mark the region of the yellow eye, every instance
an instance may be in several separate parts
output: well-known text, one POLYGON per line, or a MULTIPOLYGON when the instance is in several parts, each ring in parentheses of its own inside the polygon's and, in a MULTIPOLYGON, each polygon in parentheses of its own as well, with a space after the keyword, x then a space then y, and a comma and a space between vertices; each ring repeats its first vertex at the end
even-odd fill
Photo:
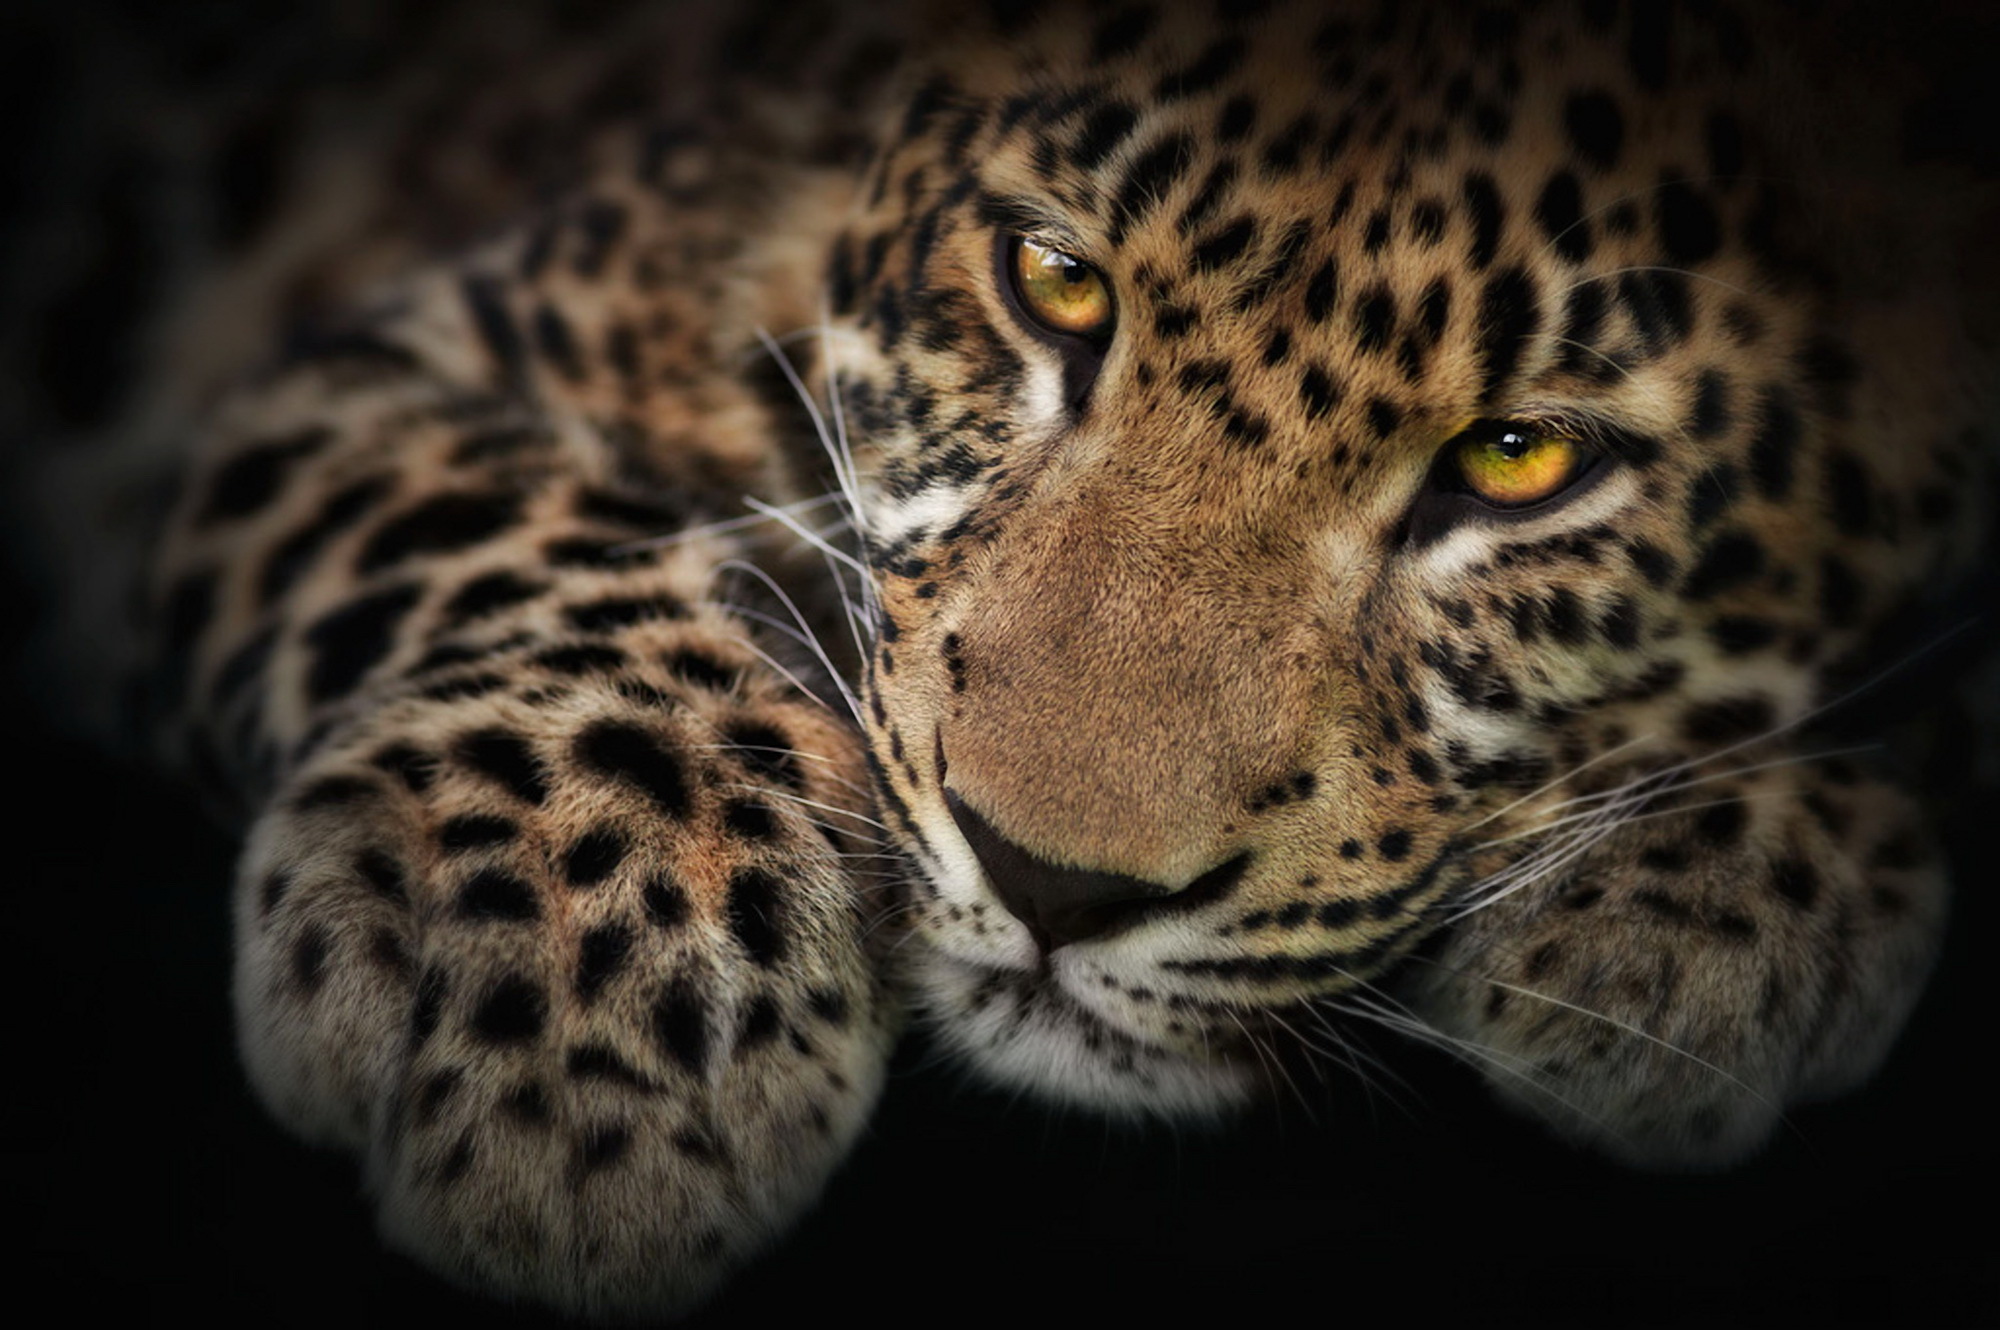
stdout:
POLYGON ((1587 454, 1575 440, 1505 425, 1470 431, 1455 447, 1455 462, 1466 485, 1475 495, 1499 507, 1519 507, 1536 503, 1561 491, 1580 473, 1587 454))
POLYGON ((1013 243, 1010 264, 1015 291, 1025 312, 1052 332, 1079 337, 1101 337, 1109 333, 1114 315, 1110 291, 1102 276, 1089 265, 1064 252, 1031 239, 1022 238, 1013 243))

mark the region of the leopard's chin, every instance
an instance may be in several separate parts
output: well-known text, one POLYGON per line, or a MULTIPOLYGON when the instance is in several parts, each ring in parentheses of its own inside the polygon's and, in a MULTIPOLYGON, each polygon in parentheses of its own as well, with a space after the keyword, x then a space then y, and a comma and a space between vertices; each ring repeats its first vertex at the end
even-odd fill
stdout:
POLYGON ((1134 1028, 1130 1020, 1115 1023, 1083 998, 1080 985, 1065 979, 1061 962, 1041 970, 1009 969, 959 959, 920 941, 910 972, 928 1028, 981 1078, 1002 1088, 1127 1119, 1211 1120, 1241 1109, 1258 1097, 1262 1083, 1253 1054, 1235 1039, 1216 1036, 1196 1022, 1164 1021, 1159 1028, 1134 1028))

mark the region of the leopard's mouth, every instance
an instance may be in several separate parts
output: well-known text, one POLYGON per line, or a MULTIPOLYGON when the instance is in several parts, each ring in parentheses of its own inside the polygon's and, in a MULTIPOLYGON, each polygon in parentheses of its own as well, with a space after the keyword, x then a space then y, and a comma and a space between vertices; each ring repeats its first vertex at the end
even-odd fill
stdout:
POLYGON ((921 1007, 935 1036, 986 1079, 1008 1088, 1125 1117, 1206 1118, 1232 1111, 1256 1098, 1262 1079, 1251 1043, 1238 1026, 1188 1006, 1166 1001, 1157 1020, 1133 1020, 1128 1009, 1089 1000, 1080 967, 1057 952, 1039 969, 1009 968, 960 959, 935 946, 921 946, 911 966, 921 1007))

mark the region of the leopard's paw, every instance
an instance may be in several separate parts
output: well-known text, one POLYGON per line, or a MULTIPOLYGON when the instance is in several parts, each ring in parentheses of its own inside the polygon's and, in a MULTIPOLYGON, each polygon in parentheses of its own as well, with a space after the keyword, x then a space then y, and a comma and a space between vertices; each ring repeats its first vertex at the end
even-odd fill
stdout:
POLYGON ((294 1131, 362 1153, 387 1238, 456 1282, 596 1316, 661 1315, 695 1303, 811 1203, 864 1124, 881 1083, 897 1013, 867 954, 877 898, 848 864, 866 863, 860 749, 851 733, 803 705, 746 702, 728 691, 606 678, 489 686, 497 671, 441 678, 373 709, 314 755, 257 822, 239 874, 236 997, 244 1058, 262 1099, 294 1131))
POLYGON ((1831 774, 1789 765, 1703 792, 1684 812, 1640 816, 1555 876, 1506 895, 1455 924, 1433 956, 1411 969, 1413 1007, 1445 1037, 1479 1064, 1498 1093, 1559 1129, 1630 1163, 1660 1167, 1714 1167, 1735 1161, 1764 1144, 1794 1105, 1844 1092, 1874 1072, 1912 1008, 1930 969, 1946 915, 1947 881, 1913 804, 1895 790, 1835 765, 1831 774))

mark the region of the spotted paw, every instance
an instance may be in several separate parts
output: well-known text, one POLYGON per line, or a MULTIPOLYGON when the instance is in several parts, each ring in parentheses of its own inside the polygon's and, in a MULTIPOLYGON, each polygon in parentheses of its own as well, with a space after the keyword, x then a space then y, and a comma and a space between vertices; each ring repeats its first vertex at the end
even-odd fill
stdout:
POLYGON ((1506 894, 1460 920, 1434 955, 1414 969, 1413 1003, 1445 1042, 1479 1066, 1499 1093, 1570 1135, 1643 1166, 1698 1167, 1731 1163, 1766 1141, 1792 1106, 1851 1089, 1877 1068, 1914 1003, 1934 957, 1946 910, 1947 882, 1909 799, 1833 763, 1828 769, 1781 766, 1687 800, 1683 811, 1635 818, 1597 844, 1574 868, 1506 894))
POLYGON ((257 822, 239 873, 236 1002, 245 1060, 262 1099, 298 1133, 361 1152, 387 1238, 456 1281, 592 1314, 660 1313, 692 1304, 808 1206, 849 1147, 877 1095, 895 1016, 866 953, 875 898, 853 871, 863 776, 853 735, 809 707, 626 668, 533 687, 482 690, 478 671, 444 675, 385 701, 322 745, 257 822))

